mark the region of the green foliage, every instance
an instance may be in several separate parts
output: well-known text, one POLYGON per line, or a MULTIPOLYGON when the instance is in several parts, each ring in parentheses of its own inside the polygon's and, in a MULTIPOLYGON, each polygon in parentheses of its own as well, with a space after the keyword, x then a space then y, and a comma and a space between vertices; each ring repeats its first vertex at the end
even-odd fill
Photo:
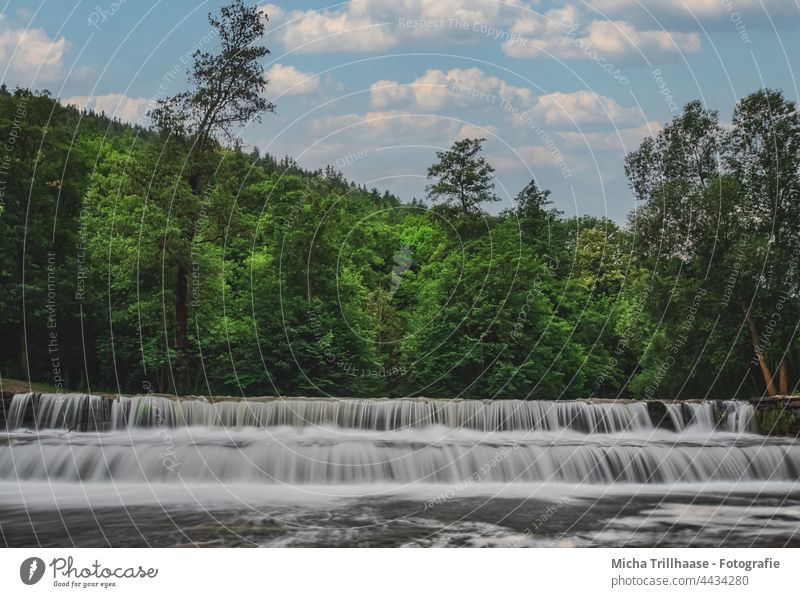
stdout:
POLYGON ((464 216, 481 212, 481 204, 498 200, 493 191, 494 185, 492 178, 494 168, 480 154, 485 139, 464 139, 454 142, 449 150, 436 153, 438 161, 428 168, 428 178, 435 181, 427 187, 428 197, 434 201, 443 201, 447 206, 461 211, 464 216))
POLYGON ((716 112, 704 110, 699 102, 692 102, 654 138, 649 138, 626 158, 626 170, 640 207, 630 215, 630 227, 636 237, 635 253, 641 265, 652 272, 654 292, 647 295, 647 321, 655 323, 630 386, 636 395, 651 395, 717 397, 787 394, 796 383, 798 344, 795 325, 800 318, 800 267, 800 115, 795 104, 774 90, 762 90, 742 99, 735 108, 731 132, 722 132, 716 112))
MULTIPOLYGON (((227 141, 235 137, 235 127, 260 118, 261 114, 275 109, 274 105, 262 97, 267 82, 264 76, 264 69, 259 60, 269 54, 269 49, 257 43, 263 39, 267 17, 258 7, 245 5, 243 0, 235 0, 221 8, 219 16, 209 15, 209 22, 216 32, 220 47, 216 54, 197 50, 192 54, 193 62, 188 72, 190 89, 159 101, 150 114, 157 129, 191 146, 191 152, 201 158, 209 143, 215 140, 227 141)), ((190 176, 197 175, 196 166, 190 166, 190 176)))
POLYGON ((789 434, 794 425, 795 419, 791 411, 780 408, 756 408, 755 415, 758 430, 761 434, 781 436, 789 434))
MULTIPOLYGON (((774 91, 758 92, 739 103, 730 134, 722 134, 715 115, 696 103, 627 158, 626 165, 639 206, 626 227, 597 217, 565 218, 551 206, 549 193, 532 181, 519 192, 516 208, 493 216, 481 210, 493 198, 491 166, 480 155, 482 139, 458 141, 431 166, 430 198, 445 203, 432 208, 352 184, 332 168, 309 173, 293 161, 223 146, 224 130, 217 128, 201 154, 188 155, 180 139, 166 143, 162 135, 61 106, 46 95, 0 89, 0 136, 17 139, 6 175, 0 221, 0 328, 6 341, 0 349, 2 374, 45 380, 59 387, 203 394, 385 396, 423 395, 454 398, 701 397, 728 398, 769 392, 757 354, 773 373, 772 386, 796 385, 799 347, 792 323, 800 319, 797 169, 800 165, 800 123, 793 104, 774 91), (766 140, 780 138, 779 149, 766 140)), ((784 430, 786 417, 765 411, 759 425, 784 430)), ((184 135, 200 134, 187 120, 184 135)))

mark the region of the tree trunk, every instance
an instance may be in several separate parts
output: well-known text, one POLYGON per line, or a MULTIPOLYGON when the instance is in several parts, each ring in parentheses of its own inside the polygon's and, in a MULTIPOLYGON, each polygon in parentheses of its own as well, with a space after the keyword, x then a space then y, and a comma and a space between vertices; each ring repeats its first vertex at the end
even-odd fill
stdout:
MULTIPOLYGON (((176 392, 188 389, 191 382, 191 373, 189 369, 189 360, 188 349, 189 345, 188 334, 189 309, 188 296, 189 272, 187 266, 181 263, 177 269, 175 308, 176 326, 177 374, 174 378, 176 386, 180 386, 180 390, 176 387, 176 392)), ((190 167, 187 182, 193 194, 200 198, 199 190, 201 173, 195 161, 190 167)), ((191 248, 195 232, 191 231, 187 233, 188 244, 191 248)))
MULTIPOLYGON (((19 332, 19 363, 22 377, 25 381, 30 379, 28 352, 25 324, 25 315, 24 304, 25 296, 23 290, 19 299, 19 310, 20 318, 19 323, 20 327, 19 332)), ((21 242, 17 242, 17 255, 16 260, 19 286, 20 290, 24 288, 25 280, 25 256, 24 247, 21 242)))
POLYGON ((779 389, 780 395, 785 396, 789 395, 789 384, 788 367, 787 362, 785 357, 781 361, 779 368, 779 389))
POLYGON ((28 365, 28 355, 26 335, 24 326, 20 328, 19 339, 19 362, 22 374, 22 378, 26 380, 30 379, 30 373, 28 365))
POLYGON ((178 266, 176 285, 176 302, 175 306, 176 324, 176 348, 178 353, 177 358, 177 370, 176 382, 183 386, 188 378, 188 272, 186 267, 182 264, 178 266))
POLYGON ((745 309, 746 317, 750 332, 751 340, 766 386, 767 393, 770 397, 777 395, 777 391, 775 387, 773 375, 765 359, 762 351, 759 345, 758 338, 758 329, 749 311, 745 309))

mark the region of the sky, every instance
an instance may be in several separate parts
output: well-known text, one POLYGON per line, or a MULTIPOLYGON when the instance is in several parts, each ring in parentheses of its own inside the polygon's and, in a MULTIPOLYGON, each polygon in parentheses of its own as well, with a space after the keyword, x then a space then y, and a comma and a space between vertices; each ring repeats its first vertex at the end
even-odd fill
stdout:
MULTIPOLYGON (((244 144, 278 156, 290 155, 306 168, 334 166, 357 183, 392 191, 405 200, 425 197, 426 169, 455 140, 466 137, 485 137, 485 155, 494 167, 498 210, 510 206, 515 195, 531 179, 551 191, 556 206, 569 216, 592 214, 623 222, 635 205, 623 169, 623 157, 677 114, 686 102, 696 99, 719 112, 722 124, 728 124, 737 99, 762 87, 779 88, 793 101, 799 97, 793 63, 800 54, 800 0, 603 0, 555 2, 540 0, 363 0, 337 3, 290 0, 260 6, 269 17, 264 43, 271 51, 265 62, 268 95, 278 109, 240 131, 244 144)), ((224 2, 176 0, 92 0, 88 2, 0 0, 0 70, 6 85, 45 89, 66 102, 100 111, 127 121, 145 123, 149 104, 184 89, 193 50, 215 51, 216 39, 207 17, 224 2)))

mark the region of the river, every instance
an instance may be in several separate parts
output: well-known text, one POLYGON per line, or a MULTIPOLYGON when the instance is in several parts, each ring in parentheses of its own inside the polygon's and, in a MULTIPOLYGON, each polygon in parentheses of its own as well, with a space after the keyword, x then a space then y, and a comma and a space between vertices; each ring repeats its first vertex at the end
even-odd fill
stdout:
POLYGON ((402 399, 175 400, 156 396, 121 397, 115 400, 79 394, 19 394, 12 400, 7 429, 0 438, 0 539, 7 546, 430 546, 463 547, 594 546, 800 546, 800 443, 793 439, 765 437, 756 433, 752 406, 744 402, 664 403, 660 419, 644 402, 574 401, 545 402, 402 399))

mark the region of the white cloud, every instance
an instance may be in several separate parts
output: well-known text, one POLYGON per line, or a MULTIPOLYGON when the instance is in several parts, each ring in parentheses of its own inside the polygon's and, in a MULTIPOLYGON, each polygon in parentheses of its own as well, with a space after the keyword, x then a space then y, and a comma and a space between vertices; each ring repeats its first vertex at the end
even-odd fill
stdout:
POLYGON ((42 28, 15 28, 8 24, 6 17, 0 14, 0 68, 3 74, 3 82, 7 84, 18 84, 35 88, 39 82, 51 82, 59 79, 65 75, 63 61, 69 45, 64 36, 53 40, 42 28))
POLYGON ((503 100, 523 109, 533 104, 535 98, 532 90, 511 85, 497 77, 488 75, 479 68, 460 69, 456 68, 446 72, 436 69, 431 69, 413 81, 405 85, 389 80, 381 80, 371 85, 371 104, 377 108, 385 108, 395 106, 406 106, 425 111, 436 111, 446 108, 476 106, 499 106, 503 100))
POLYGON ((396 81, 390 80, 379 80, 372 84, 370 88, 370 101, 372 106, 379 109, 383 109, 392 106, 404 105, 413 101, 414 95, 412 90, 409 85, 404 85, 396 81))
POLYGON ((313 53, 333 51, 350 51, 359 52, 384 50, 396 45, 397 41, 388 29, 367 10, 367 0, 355 0, 342 9, 318 11, 308 10, 294 10, 286 11, 275 5, 270 4, 261 7, 270 17, 270 27, 267 39, 277 37, 286 48, 300 52, 313 53))
MULTIPOLYGON (((635 56, 638 52, 671 54, 696 51, 700 45, 699 33, 654 29, 640 29, 627 19, 633 0, 600 0, 607 10, 621 18, 607 20, 586 5, 576 3, 542 12, 536 2, 471 0, 354 0, 341 7, 321 11, 305 10, 286 10, 273 4, 262 7, 271 17, 270 39, 276 39, 289 50, 308 53, 335 52, 381 52, 418 42, 451 46, 462 43, 499 43, 509 56, 524 58, 542 55, 542 49, 561 58, 592 59, 579 44, 588 45, 610 57, 635 56), (568 36, 565 23, 574 23, 577 29, 568 36)), ((718 0, 701 0, 704 5, 718 0)))
POLYGON ((651 14, 659 15, 670 14, 702 18, 727 18, 734 12, 744 15, 767 12, 773 15, 793 13, 797 15, 798 11, 791 1, 785 0, 709 0, 592 0, 588 3, 602 13, 619 14, 625 13, 629 15, 631 10, 638 10, 645 9, 651 14))
POLYGON ((595 20, 587 28, 587 41, 600 52, 614 56, 637 50, 646 54, 652 51, 669 53, 688 52, 694 52, 700 49, 700 39, 698 33, 682 33, 657 30, 639 31, 627 22, 621 21, 609 21, 595 20))
POLYGON ((75 96, 64 99, 62 103, 73 105, 81 109, 90 110, 99 113, 104 113, 109 117, 132 123, 145 121, 147 109, 153 104, 152 100, 145 98, 132 98, 120 93, 111 93, 111 94, 91 96, 75 96))
POLYGON ((395 0, 391 2, 384 0, 353 0, 340 7, 322 10, 286 10, 276 4, 268 4, 261 7, 270 17, 270 37, 277 39, 288 49, 309 53, 332 52, 380 52, 419 40, 447 45, 463 42, 496 39, 520 17, 520 9, 527 6, 522 0, 489 1, 485 0, 395 0))
POLYGON ((302 95, 312 93, 318 90, 320 86, 320 81, 318 76, 312 73, 303 72, 292 66, 278 64, 274 64, 266 73, 266 77, 269 82, 269 90, 275 95, 291 96, 302 95))
POLYGON ((537 103, 528 113, 535 118, 547 124, 559 124, 584 125, 596 123, 609 123, 617 126, 642 120, 641 114, 637 108, 624 108, 612 98, 583 90, 576 92, 568 93, 556 92, 539 97, 537 103))
POLYGON ((695 52, 701 48, 700 37, 697 32, 684 32, 640 29, 625 20, 589 19, 572 8, 550 11, 542 15, 536 15, 521 19, 512 27, 512 32, 521 37, 503 42, 503 51, 509 56, 519 58, 536 57, 549 54, 562 59, 587 59, 596 61, 625 60, 640 53, 652 59, 664 55, 695 52))
POLYGON ((624 108, 614 99, 587 91, 580 91, 568 93, 558 92, 537 96, 529 89, 512 85, 477 68, 453 69, 446 72, 432 68, 406 85, 390 80, 379 80, 370 87, 371 105, 377 109, 400 108, 429 113, 471 107, 487 107, 511 122, 518 121, 520 113, 524 112, 543 124, 558 124, 581 125, 596 123, 608 123, 618 126, 641 121, 640 112, 635 108, 624 108), (513 113, 509 108, 517 109, 513 113))

